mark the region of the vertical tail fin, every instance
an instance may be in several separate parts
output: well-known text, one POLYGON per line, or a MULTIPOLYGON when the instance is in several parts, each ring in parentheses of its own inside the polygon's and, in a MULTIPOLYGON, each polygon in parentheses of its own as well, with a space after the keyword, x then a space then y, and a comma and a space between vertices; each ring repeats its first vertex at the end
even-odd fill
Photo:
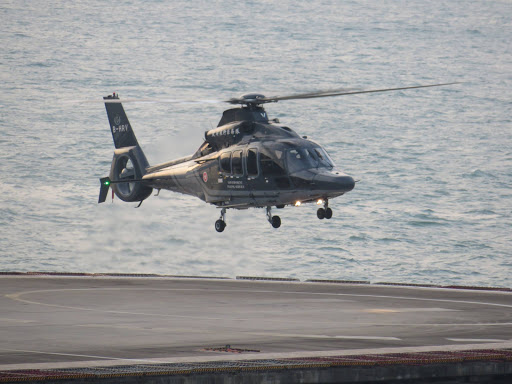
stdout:
POLYGON ((128 202, 141 201, 150 196, 153 189, 141 181, 149 164, 141 148, 138 143, 123 107, 119 100, 119 97, 115 93, 104 98, 105 105, 108 117, 115 148, 109 177, 100 179, 101 184, 98 202, 101 203, 105 201, 110 187, 120 199, 128 202))
POLYGON ((116 149, 133 146, 138 146, 138 143, 123 107, 117 94, 113 93, 114 94, 104 97, 105 105, 113 138, 114 144, 116 149))

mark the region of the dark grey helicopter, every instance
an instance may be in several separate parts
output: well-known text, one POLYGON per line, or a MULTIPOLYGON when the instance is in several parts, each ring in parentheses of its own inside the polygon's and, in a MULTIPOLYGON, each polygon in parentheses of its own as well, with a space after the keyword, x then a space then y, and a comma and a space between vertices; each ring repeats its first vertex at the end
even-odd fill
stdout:
POLYGON ((99 203, 105 202, 110 187, 122 201, 141 203, 151 195, 153 189, 164 189, 195 196, 222 209, 220 217, 215 223, 215 230, 222 232, 226 226, 225 214, 227 208, 244 209, 252 207, 266 208, 267 219, 275 229, 281 226, 281 217, 272 215, 271 207, 282 208, 288 205, 298 205, 312 202, 323 206, 316 211, 319 219, 330 219, 333 213, 328 200, 350 192, 356 184, 353 178, 337 170, 327 152, 317 143, 299 135, 292 129, 279 123, 277 119, 269 120, 263 104, 285 100, 305 99, 443 86, 457 83, 446 83, 386 89, 356 91, 341 89, 283 96, 267 97, 260 94, 247 94, 224 102, 241 106, 225 110, 217 127, 205 133, 205 140, 194 154, 158 165, 150 166, 136 138, 119 98, 115 93, 104 98, 105 105, 115 146, 109 177, 100 178, 101 185, 99 203))

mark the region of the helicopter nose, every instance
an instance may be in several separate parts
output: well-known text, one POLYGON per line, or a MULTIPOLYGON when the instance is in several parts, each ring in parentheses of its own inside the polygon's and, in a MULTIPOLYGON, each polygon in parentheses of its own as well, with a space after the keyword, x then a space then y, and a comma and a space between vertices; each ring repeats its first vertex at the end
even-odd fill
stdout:
POLYGON ((347 175, 340 172, 332 171, 322 172, 318 174, 314 177, 313 181, 317 188, 322 189, 343 192, 347 192, 352 190, 355 186, 355 182, 352 177, 347 175))

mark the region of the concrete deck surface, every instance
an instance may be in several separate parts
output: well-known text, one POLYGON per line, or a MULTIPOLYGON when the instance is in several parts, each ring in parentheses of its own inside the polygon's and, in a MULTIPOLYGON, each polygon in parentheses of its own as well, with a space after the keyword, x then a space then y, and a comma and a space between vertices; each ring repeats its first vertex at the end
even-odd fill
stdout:
POLYGON ((375 285, 251 281, 227 279, 212 279, 37 276, 0 276, 0 370, 160 363, 318 356, 340 356, 348 354, 512 348, 512 292, 466 290, 375 285))

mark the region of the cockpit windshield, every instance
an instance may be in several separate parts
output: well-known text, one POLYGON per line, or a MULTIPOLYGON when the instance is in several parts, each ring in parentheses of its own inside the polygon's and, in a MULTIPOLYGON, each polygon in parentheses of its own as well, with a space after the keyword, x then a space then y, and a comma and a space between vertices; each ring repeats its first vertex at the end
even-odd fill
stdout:
POLYGON ((327 168, 332 169, 334 166, 333 162, 323 148, 318 146, 316 147, 301 147, 291 148, 287 150, 286 155, 287 164, 289 173, 293 173, 307 169, 316 168, 327 168))

